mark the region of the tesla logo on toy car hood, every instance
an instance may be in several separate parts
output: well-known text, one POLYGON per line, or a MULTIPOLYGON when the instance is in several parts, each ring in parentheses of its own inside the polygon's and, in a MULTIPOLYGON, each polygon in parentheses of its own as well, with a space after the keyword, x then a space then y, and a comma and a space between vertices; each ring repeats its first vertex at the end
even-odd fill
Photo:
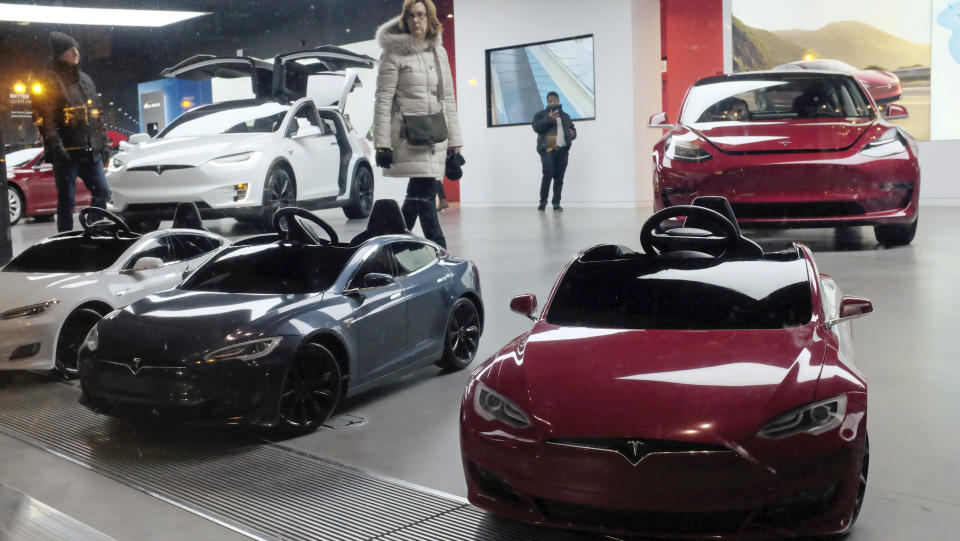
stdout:
POLYGON ((784 145, 782 146, 787 146, 791 144, 791 141, 779 141, 779 144, 784 145))
POLYGON ((142 358, 136 357, 131 362, 130 368, 133 374, 137 374, 140 370, 142 366, 142 362, 143 362, 142 358))

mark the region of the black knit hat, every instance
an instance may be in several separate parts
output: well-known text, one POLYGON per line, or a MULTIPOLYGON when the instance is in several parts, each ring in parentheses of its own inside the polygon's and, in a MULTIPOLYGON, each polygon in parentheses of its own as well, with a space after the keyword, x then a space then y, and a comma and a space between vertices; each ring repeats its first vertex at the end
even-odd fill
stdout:
POLYGON ((50 32, 49 39, 53 58, 57 58, 64 52, 75 47, 79 49, 79 45, 77 41, 67 34, 58 31, 50 32))

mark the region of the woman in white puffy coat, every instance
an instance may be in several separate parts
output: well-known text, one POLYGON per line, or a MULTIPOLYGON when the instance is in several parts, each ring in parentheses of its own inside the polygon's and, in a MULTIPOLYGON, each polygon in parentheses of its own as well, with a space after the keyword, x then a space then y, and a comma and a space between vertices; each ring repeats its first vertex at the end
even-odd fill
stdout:
POLYGON ((377 40, 383 50, 378 72, 374 120, 374 144, 377 149, 377 161, 386 177, 410 177, 402 209, 408 228, 412 228, 419 216, 425 237, 445 247, 446 242, 439 224, 435 202, 437 180, 443 178, 448 151, 459 153, 462 145, 453 87, 453 81, 447 54, 441 43, 442 28, 431 0, 404 0, 402 15, 387 22, 378 29, 377 40), (407 115, 421 115, 444 111, 448 133, 447 141, 431 145, 411 145, 401 137, 402 119, 401 111, 407 115), (442 100, 439 89, 442 84, 442 100))

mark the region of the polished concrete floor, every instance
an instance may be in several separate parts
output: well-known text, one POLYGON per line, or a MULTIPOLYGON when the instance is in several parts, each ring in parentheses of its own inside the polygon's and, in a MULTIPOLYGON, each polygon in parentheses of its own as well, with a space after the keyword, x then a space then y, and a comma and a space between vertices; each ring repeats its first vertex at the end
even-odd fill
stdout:
MULTIPOLYGON (((955 317, 960 310, 960 237, 960 208, 924 207, 916 240, 909 247, 879 249, 869 228, 749 231, 745 233, 768 249, 779 249, 795 239, 813 248, 821 271, 833 275, 845 293, 871 298, 877 311, 853 326, 858 363, 870 383, 871 470, 865 508, 850 540, 943 540, 960 538, 960 431, 956 430, 960 369, 955 344, 960 328, 955 317)), ((650 209, 568 209, 563 213, 538 213, 535 209, 451 208, 440 217, 452 253, 475 260, 480 270, 487 321, 475 366, 509 340, 530 328, 531 322, 507 310, 509 301, 515 294, 533 292, 543 301, 562 267, 579 250, 597 243, 618 243, 639 249, 638 232, 650 209)), ((455 495, 465 496, 457 433, 458 404, 469 370, 444 375, 431 367, 392 385, 343 402, 337 414, 361 421, 340 429, 325 429, 286 443, 302 450, 455 495)), ((118 539, 230 539, 236 534, 198 517, 12 439, 0 435, 0 480, 118 539)), ((14 254, 54 231, 54 225, 28 222, 13 227, 14 254)), ((363 221, 346 221, 338 210, 318 212, 346 238, 363 229, 363 221)), ((209 229, 234 238, 255 233, 231 220, 207 221, 209 229)))

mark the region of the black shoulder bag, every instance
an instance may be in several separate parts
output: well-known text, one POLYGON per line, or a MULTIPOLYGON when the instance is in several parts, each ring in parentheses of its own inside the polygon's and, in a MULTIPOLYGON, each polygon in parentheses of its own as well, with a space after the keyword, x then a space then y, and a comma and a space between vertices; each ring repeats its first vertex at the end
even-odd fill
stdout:
MULTIPOLYGON (((444 99, 442 67, 435 47, 433 51, 435 57, 438 80, 438 96, 441 108, 440 112, 420 115, 409 115, 404 113, 397 102, 397 107, 401 115, 402 120, 401 137, 407 140, 409 144, 417 146, 433 145, 447 140, 448 133, 444 110, 444 99)), ((429 104, 429 95, 427 99, 429 104)))

